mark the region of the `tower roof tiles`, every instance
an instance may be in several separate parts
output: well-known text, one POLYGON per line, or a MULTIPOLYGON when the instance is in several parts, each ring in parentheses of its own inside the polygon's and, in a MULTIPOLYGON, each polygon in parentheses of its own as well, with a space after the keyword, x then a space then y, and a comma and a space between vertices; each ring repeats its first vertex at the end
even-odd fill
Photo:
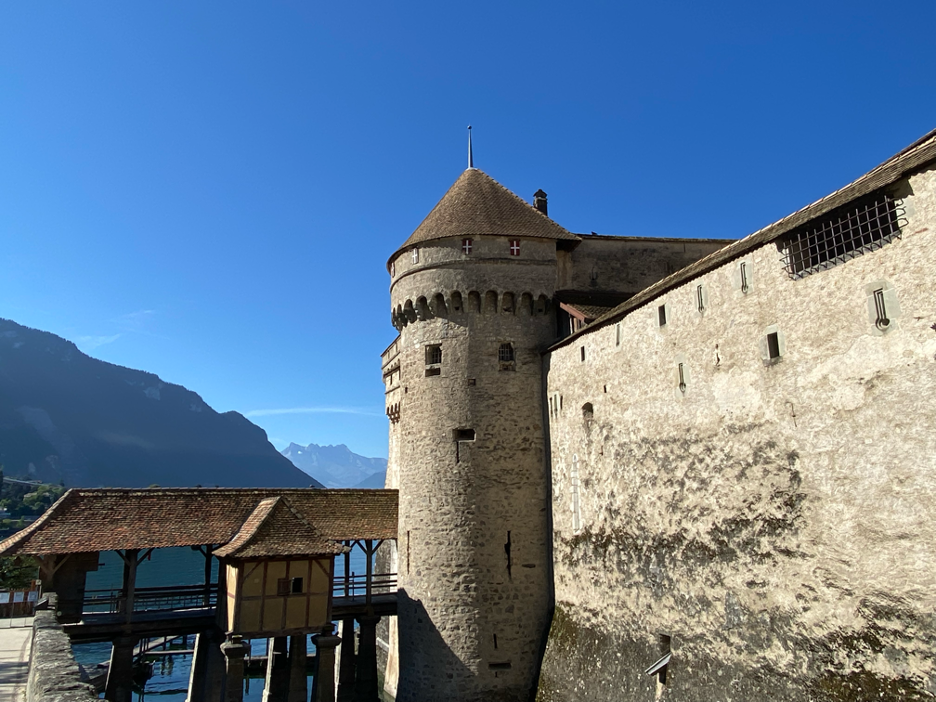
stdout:
POLYGON ((466 169, 400 248, 402 250, 421 243, 448 238, 493 235, 576 241, 580 238, 571 233, 482 171, 474 168, 466 169))

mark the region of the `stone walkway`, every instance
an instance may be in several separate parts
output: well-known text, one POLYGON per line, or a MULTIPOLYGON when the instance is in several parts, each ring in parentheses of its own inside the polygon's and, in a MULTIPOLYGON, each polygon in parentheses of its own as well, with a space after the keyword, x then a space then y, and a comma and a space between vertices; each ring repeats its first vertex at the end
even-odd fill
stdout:
POLYGON ((25 696, 32 631, 32 619, 18 618, 14 620, 0 619, 0 702, 24 702, 25 696))

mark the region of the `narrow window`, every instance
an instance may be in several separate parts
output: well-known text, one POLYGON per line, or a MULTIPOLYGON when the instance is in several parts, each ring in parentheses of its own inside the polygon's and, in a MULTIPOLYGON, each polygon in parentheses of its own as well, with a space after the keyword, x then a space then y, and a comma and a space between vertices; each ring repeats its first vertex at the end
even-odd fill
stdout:
POLYGON ((666 326, 667 322, 666 306, 665 304, 658 307, 658 318, 659 326, 662 327, 666 326))
POLYGON ((584 362, 586 357, 586 353, 585 348, 583 345, 580 349, 580 353, 581 361, 584 362))
POLYGON ((425 348, 425 361, 426 365, 425 374, 426 377, 437 376, 441 375, 442 351, 441 345, 427 345, 425 348))
POLYGON ((619 323, 615 325, 615 345, 620 347, 622 338, 622 331, 621 324, 619 323))
POLYGON ((419 252, 418 248, 414 248, 412 251, 412 262, 414 263, 418 263, 419 261, 419 252))
POLYGON ((520 256, 520 239, 510 239, 510 256, 520 256))
POLYGON ((739 264, 740 284, 742 293, 747 294, 749 291, 749 276, 748 263, 743 261, 739 264))
POLYGON ((874 290, 873 295, 876 317, 875 326, 881 331, 886 331, 890 325, 891 321, 887 315, 885 300, 884 288, 874 290))
POLYGON ((462 252, 467 255, 472 253, 472 248, 473 240, 470 238, 462 238, 462 252))
POLYGON ((696 293, 696 298, 697 308, 699 312, 705 312, 705 303, 704 288, 701 284, 697 286, 696 293))
POLYGON ((410 543, 410 536, 411 532, 407 529, 406 536, 406 570, 409 575, 410 569, 411 556, 410 543))
POLYGON ((514 361, 514 350, 512 344, 508 343, 504 343, 499 346, 498 353, 498 360, 502 363, 509 363, 514 361))
POLYGON ((780 349, 778 332, 774 332, 767 334, 768 359, 772 361, 780 358, 780 349))
POLYGON ((594 419, 594 411, 592 403, 585 403, 582 409, 583 417, 586 421, 594 419))
POLYGON ((390 271, 391 277, 395 277, 395 261, 390 263, 390 271))
POLYGON ((687 387, 685 380, 685 371, 683 363, 678 363, 678 381, 679 379, 678 387, 681 392, 685 394, 687 387))
POLYGON ((456 442, 471 441, 475 440, 475 429, 455 429, 454 432, 454 439, 456 442))

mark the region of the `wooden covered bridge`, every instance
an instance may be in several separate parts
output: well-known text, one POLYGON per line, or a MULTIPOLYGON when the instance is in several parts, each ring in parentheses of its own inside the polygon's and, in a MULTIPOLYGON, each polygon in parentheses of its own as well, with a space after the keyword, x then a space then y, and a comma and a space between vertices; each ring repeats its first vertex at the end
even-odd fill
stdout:
POLYGON ((335 648, 341 643, 341 672, 337 699, 377 701, 376 626, 382 616, 396 614, 396 574, 373 572, 374 555, 380 544, 397 536, 397 491, 391 490, 261 489, 107 489, 71 489, 36 522, 0 543, 0 556, 30 555, 39 561, 43 591, 57 593, 58 617, 72 641, 110 641, 113 645, 105 692, 109 702, 131 702, 134 649, 142 639, 197 633, 188 702, 239 702, 243 696, 245 638, 270 638, 265 701, 302 702, 309 698, 306 688, 306 636, 312 633, 318 655, 311 700, 335 700, 335 648), (173 587, 138 588, 137 573, 154 549, 190 546, 206 556, 202 581, 173 587), (86 590, 86 573, 97 570, 101 551, 117 551, 123 563, 122 587, 113 591, 86 590), (366 573, 350 575, 350 552, 357 547, 366 555, 366 573), (333 622, 341 620, 343 631, 353 632, 355 620, 361 629, 357 653, 352 636, 335 637, 333 622), (335 558, 344 559, 343 575, 335 577, 335 558), (213 559, 219 564, 213 578, 213 559))

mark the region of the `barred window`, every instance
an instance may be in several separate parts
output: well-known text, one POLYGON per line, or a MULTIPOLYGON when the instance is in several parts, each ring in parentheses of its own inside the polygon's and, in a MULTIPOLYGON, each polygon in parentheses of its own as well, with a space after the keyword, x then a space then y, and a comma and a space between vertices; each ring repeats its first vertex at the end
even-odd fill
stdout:
POLYGON ((514 350, 512 344, 508 343, 504 343, 499 346, 498 353, 498 362, 514 362, 514 350))
POLYGON ((442 350, 441 345, 429 345, 425 347, 425 353, 426 365, 442 364, 442 350))
POLYGON ((900 227, 906 222, 903 218, 904 211, 888 193, 878 193, 867 198, 839 209, 822 219, 792 232, 782 244, 786 268, 792 278, 797 279, 844 262, 864 253, 879 248, 900 236, 900 227))

